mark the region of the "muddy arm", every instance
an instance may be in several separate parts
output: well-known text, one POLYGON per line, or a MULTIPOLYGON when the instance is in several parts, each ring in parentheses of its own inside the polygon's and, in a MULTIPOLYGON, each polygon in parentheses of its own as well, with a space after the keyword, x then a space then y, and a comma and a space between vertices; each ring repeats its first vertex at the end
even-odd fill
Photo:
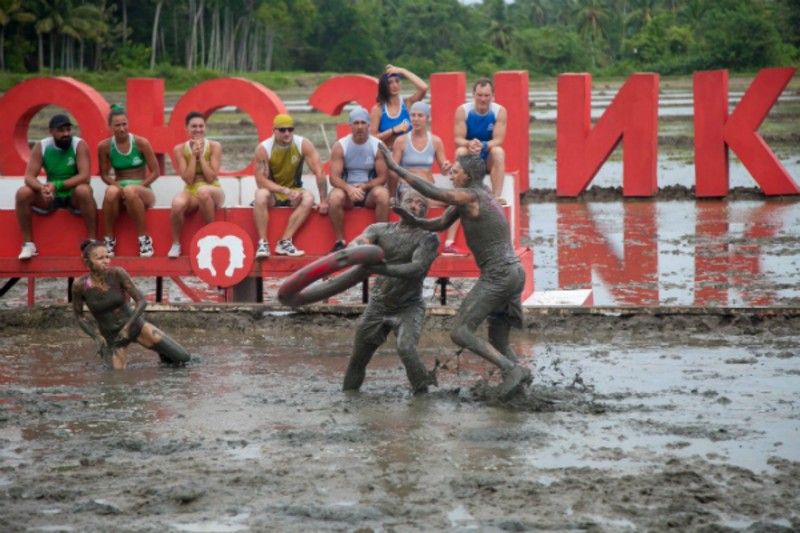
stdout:
POLYGON ((142 294, 135 285, 127 272, 123 268, 118 268, 114 270, 119 278, 120 284, 124 291, 132 297, 135 303, 135 307, 132 313, 120 331, 119 337, 125 340, 136 340, 128 338, 130 327, 136 320, 142 316, 147 304, 142 294))
POLYGON ((395 264, 391 264, 381 263, 376 265, 365 267, 369 272, 393 277, 404 278, 410 278, 421 277, 425 275, 438 254, 439 240, 438 236, 434 234, 430 234, 419 245, 414 252, 411 261, 407 263, 395 264))
POLYGON ((460 216, 457 208, 453 206, 448 207, 440 217, 430 219, 417 217, 400 206, 394 206, 393 211, 402 217, 404 223, 430 231, 442 231, 450 227, 460 216))

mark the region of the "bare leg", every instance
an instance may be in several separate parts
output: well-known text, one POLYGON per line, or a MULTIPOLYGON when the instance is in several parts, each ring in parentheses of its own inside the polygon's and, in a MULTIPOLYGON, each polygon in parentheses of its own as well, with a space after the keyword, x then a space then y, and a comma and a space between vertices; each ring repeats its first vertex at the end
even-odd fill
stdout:
POLYGON ((187 192, 181 191, 172 200, 170 217, 172 237, 173 243, 180 243, 182 228, 184 223, 185 215, 193 211, 197 206, 197 200, 187 192))
POLYGON ((41 194, 37 194, 33 189, 26 185, 24 185, 17 190, 15 200, 15 207, 18 223, 21 231, 23 243, 32 241, 32 221, 31 223, 32 213, 31 208, 34 204, 45 208, 47 204, 41 194))
POLYGON ((224 202, 224 192, 221 188, 209 186, 203 186, 198 189, 197 197, 200 212, 204 223, 208 224, 214 221, 215 212, 216 208, 221 207, 224 202))
POLYGON ((126 369, 128 364, 127 347, 119 347, 114 349, 111 359, 112 367, 113 369, 118 370, 126 369))
POLYGON ((365 204, 366 207, 374 208, 375 212, 375 217, 377 222, 384 222, 388 221, 390 201, 390 197, 387 189, 382 186, 377 186, 371 190, 368 198, 365 204))
POLYGON ((313 205, 313 197, 310 192, 304 190, 303 195, 299 203, 295 208, 287 223, 287 225, 283 233, 282 238, 283 240, 292 239, 293 236, 309 216, 313 205))
POLYGON ((267 240, 267 231, 269 215, 268 210, 272 196, 268 190, 260 188, 256 190, 255 195, 253 209, 254 220, 258 235, 260 240, 267 240))
POLYGON ((113 238, 115 234, 115 225, 119 212, 119 204, 122 197, 122 189, 116 185, 111 185, 106 190, 103 201, 104 232, 106 237, 113 238))
POLYGON ((89 239, 95 239, 97 236, 96 228, 97 212, 97 208, 92 194, 92 190, 90 186, 86 184, 82 184, 75 187, 71 200, 73 205, 80 209, 86 228, 89 239))
POLYGON ((502 195, 503 184, 505 173, 505 154, 502 147, 494 147, 491 150, 486 162, 490 172, 492 188, 492 195, 499 199, 502 195))
POLYGON ((336 241, 344 241, 344 212, 346 201, 346 195, 344 191, 335 187, 329 194, 329 210, 328 214, 334 231, 336 241))
POLYGON ((158 328, 149 323, 146 323, 136 341, 141 345, 157 352, 162 362, 174 365, 181 365, 191 360, 191 356, 186 349, 158 328))
POLYGON ((146 235, 145 210, 154 204, 155 197, 153 192, 145 187, 138 185, 130 185, 124 188, 123 192, 126 210, 133 221, 137 231, 138 236, 146 235))

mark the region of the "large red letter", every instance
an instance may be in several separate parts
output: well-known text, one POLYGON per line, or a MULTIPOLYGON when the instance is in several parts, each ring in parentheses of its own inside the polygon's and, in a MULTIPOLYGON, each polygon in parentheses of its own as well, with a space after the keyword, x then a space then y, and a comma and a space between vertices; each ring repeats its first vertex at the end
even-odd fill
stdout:
POLYGON ((28 129, 33 116, 48 105, 60 106, 73 115, 80 128, 80 136, 88 143, 92 161, 92 173, 96 174, 98 170, 96 148, 100 141, 108 136, 107 117, 110 110, 109 105, 101 95, 90 86, 68 77, 57 77, 53 78, 36 78, 17 84, 0 98, 0 146, 6 147, 0 151, 0 173, 8 175, 19 175, 24 174, 27 162, 30 157, 30 149, 28 143, 28 129))
POLYGON ((442 139, 444 145, 447 158, 453 162, 455 153, 454 132, 455 114, 458 107, 464 103, 464 97, 466 93, 466 75, 462 72, 450 72, 446 73, 435 73, 430 76, 431 110, 431 131, 442 139))
POLYGON ((585 189, 618 143, 624 138, 623 173, 623 192, 625 196, 652 196, 657 190, 657 174, 658 93, 659 75, 650 73, 641 73, 630 76, 592 130, 591 123, 591 74, 563 74, 558 77, 557 118, 557 195, 576 197, 585 189))
MULTIPOLYGON (((331 116, 337 116, 342 113, 344 106, 351 102, 355 102, 364 107, 369 111, 376 100, 378 80, 372 76, 351 74, 332 77, 321 84, 310 96, 308 102, 314 108, 331 116)), ((347 124, 337 124, 337 139, 347 135, 349 131, 347 124)))
MULTIPOLYGON (((149 139, 156 153, 173 155, 173 147, 185 139, 184 117, 191 111, 198 111, 207 117, 220 108, 227 106, 234 106, 244 111, 252 118, 257 130, 259 139, 264 139, 272 134, 272 121, 275 115, 287 112, 284 104, 273 91, 257 83, 241 78, 222 78, 206 81, 192 88, 179 99, 174 108, 168 125, 164 125, 163 119, 164 109, 164 80, 141 78, 128 80, 128 102, 131 115, 129 117, 132 130, 149 139)), ((220 171, 220 175, 253 175, 253 165, 251 161, 244 169, 220 171)))
POLYGON ((697 197, 721 197, 728 193, 729 186, 728 147, 733 150, 766 195, 784 195, 800 193, 800 189, 757 131, 767 114, 791 79, 796 69, 792 68, 772 68, 761 70, 730 117, 728 117, 728 74, 727 70, 696 72, 694 77, 695 170, 696 191, 697 197))
POLYGON ((496 101, 506 107, 507 113, 507 130, 503 146, 506 154, 506 163, 505 168, 507 173, 518 172, 517 184, 520 191, 527 191, 529 187, 529 130, 530 126, 529 81, 528 71, 505 71, 495 74, 494 79, 496 90, 496 101))

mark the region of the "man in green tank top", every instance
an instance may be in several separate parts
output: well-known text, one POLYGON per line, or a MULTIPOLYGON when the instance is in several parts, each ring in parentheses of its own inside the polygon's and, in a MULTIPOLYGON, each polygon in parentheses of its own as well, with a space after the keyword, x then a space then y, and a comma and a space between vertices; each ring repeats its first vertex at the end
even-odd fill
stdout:
POLYGON ((37 143, 32 150, 30 159, 25 172, 25 184, 16 192, 15 207, 23 241, 19 259, 26 260, 38 254, 32 235, 32 212, 48 214, 60 208, 70 209, 73 213, 81 215, 86 226, 88 239, 96 239, 96 206, 90 184, 90 158, 87 144, 81 139, 72 135, 72 124, 68 116, 63 114, 55 114, 49 122, 50 136, 37 143), (38 177, 43 168, 46 174, 46 182, 42 183, 38 177))

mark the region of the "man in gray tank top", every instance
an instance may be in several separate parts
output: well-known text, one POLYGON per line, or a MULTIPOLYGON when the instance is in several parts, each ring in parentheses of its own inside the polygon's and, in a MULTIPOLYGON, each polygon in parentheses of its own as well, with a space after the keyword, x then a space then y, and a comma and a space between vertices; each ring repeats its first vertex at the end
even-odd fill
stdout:
POLYGON ((369 115, 364 107, 357 107, 350 112, 349 118, 351 134, 337 141, 332 148, 330 166, 330 181, 332 189, 329 195, 329 215, 333 228, 336 241, 332 251, 337 251, 347 246, 344 234, 344 212, 355 207, 367 207, 375 210, 375 218, 377 222, 388 222, 389 206, 389 194, 385 185, 387 178, 386 158, 378 151, 379 139, 369 134, 369 115))
MULTIPOLYGON (((441 189, 404 169, 389 158, 388 165, 413 188, 429 198, 449 204, 444 214, 436 219, 419 218, 399 206, 394 209, 407 223, 432 231, 441 231, 461 218, 467 243, 480 270, 480 277, 461 304, 451 334, 453 342, 477 354, 501 369, 504 381, 496 389, 497 396, 504 400, 512 398, 532 379, 530 370, 520 365, 509 341, 511 326, 521 328, 523 323, 521 296, 525 282, 525 273, 514 250, 509 226, 502 209, 493 196, 482 184, 486 166, 478 155, 461 155, 450 171, 454 185, 454 189, 441 189), (489 343, 478 337, 475 332, 481 323, 488 318, 489 343)), ((382 145, 381 150, 386 154, 389 150, 382 145)))

